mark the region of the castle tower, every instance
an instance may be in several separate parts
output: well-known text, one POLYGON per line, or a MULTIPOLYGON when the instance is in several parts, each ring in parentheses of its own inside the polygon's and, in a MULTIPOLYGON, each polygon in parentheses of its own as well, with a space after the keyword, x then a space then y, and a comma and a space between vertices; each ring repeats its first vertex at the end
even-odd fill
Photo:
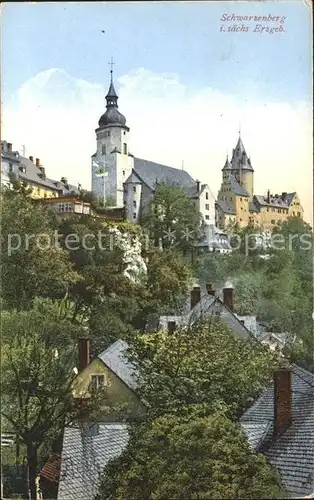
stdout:
POLYGON ((254 192, 254 171, 251 164, 251 161, 247 154, 242 141, 240 134, 236 147, 233 151, 231 162, 231 169, 230 173, 234 175, 234 176, 241 185, 247 192, 249 195, 249 201, 252 201, 254 192))
POLYGON ((126 118, 118 111, 118 96, 115 90, 113 80, 113 62, 111 62, 110 79, 110 84, 108 92, 106 96, 106 112, 100 117, 96 131, 97 148, 96 152, 92 157, 91 176, 92 174, 92 191, 102 200, 106 201, 108 205, 122 207, 123 205, 123 184, 131 173, 133 166, 133 158, 129 151, 129 129, 126 125, 126 118))

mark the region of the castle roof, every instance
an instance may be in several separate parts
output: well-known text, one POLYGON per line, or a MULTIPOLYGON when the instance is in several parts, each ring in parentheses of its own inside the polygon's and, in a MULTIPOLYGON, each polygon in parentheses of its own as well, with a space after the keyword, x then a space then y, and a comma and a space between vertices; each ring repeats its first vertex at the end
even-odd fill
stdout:
POLYGON ((237 195, 248 197, 249 195, 247 192, 240 184, 232 174, 230 174, 230 182, 232 191, 237 195))
POLYGON ((250 159, 247 154, 241 138, 240 135, 235 149, 233 149, 233 152, 231 161, 232 169, 241 169, 253 171, 253 170, 250 159))

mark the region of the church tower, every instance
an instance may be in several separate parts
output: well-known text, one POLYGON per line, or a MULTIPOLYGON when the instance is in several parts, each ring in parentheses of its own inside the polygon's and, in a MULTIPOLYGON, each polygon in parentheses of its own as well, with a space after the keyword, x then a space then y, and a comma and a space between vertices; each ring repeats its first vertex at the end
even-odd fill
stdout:
POLYGON ((230 168, 230 172, 236 179, 242 187, 246 190, 249 195, 249 201, 252 201, 254 192, 254 171, 251 164, 251 161, 247 154, 245 149, 240 134, 236 147, 233 151, 230 168))
POLYGON ((92 165, 91 169, 92 181, 92 192, 96 194, 99 198, 111 206, 123 207, 124 201, 124 189, 123 184, 132 172, 133 164, 133 157, 129 151, 129 129, 126 125, 126 118, 118 111, 118 96, 115 90, 113 80, 113 62, 111 62, 110 79, 110 84, 108 92, 106 96, 106 112, 100 117, 96 131, 97 148, 96 152, 92 157, 92 165))

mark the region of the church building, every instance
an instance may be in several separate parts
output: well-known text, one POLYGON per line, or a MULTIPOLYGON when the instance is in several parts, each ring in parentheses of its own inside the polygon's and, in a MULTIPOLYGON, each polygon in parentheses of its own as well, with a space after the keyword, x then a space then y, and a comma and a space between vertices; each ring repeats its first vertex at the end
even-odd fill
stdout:
POLYGON ((121 207, 125 206, 127 219, 135 223, 139 222, 143 207, 152 199, 157 183, 165 183, 183 188, 188 197, 193 201, 197 209, 201 213, 203 220, 206 224, 215 224, 215 199, 208 185, 193 179, 187 171, 160 164, 149 160, 137 158, 130 152, 129 145, 130 129, 126 124, 126 117, 118 110, 118 96, 114 88, 112 70, 111 68, 111 79, 109 89, 106 98, 106 112, 100 117, 96 131, 97 150, 92 157, 91 173, 92 177, 92 191, 108 205, 115 207, 121 207))
POLYGON ((273 228, 277 224, 294 216, 303 218, 303 210, 298 196, 296 192, 289 193, 285 192, 273 195, 268 191, 266 196, 254 194, 254 171, 250 159, 247 154, 240 135, 236 146, 233 150, 231 161, 227 158, 224 166, 222 170, 222 183, 217 197, 216 208, 216 224, 218 228, 225 230, 232 224, 236 224, 240 227, 245 227, 251 222, 262 228, 268 230, 273 228))

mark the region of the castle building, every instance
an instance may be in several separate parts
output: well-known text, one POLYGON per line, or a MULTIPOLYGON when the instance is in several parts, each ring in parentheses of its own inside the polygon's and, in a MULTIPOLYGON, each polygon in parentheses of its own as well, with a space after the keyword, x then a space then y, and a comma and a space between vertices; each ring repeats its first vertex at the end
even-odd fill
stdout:
POLYGON ((118 96, 114 87, 112 71, 109 89, 106 98, 106 110, 99 120, 96 134, 97 148, 91 159, 92 191, 109 206, 125 207, 127 219, 138 224, 144 206, 153 198, 157 183, 165 183, 183 188, 188 197, 194 202, 195 206, 202 216, 203 220, 206 224, 215 224, 215 199, 208 185, 193 179, 187 171, 171 167, 147 160, 135 157, 130 151, 129 145, 130 129, 126 124, 126 118, 118 109, 118 96))
POLYGON ((222 183, 217 198, 215 206, 215 216, 216 226, 221 229, 227 229, 231 224, 236 224, 240 227, 245 227, 251 222, 262 228, 267 230, 272 228, 277 224, 293 216, 303 218, 303 209, 300 203, 300 200, 296 192, 289 193, 285 192, 273 195, 268 191, 266 196, 254 194, 254 171, 250 159, 247 154, 241 138, 240 135, 237 144, 232 155, 231 161, 227 158, 224 166, 222 170, 222 183))

